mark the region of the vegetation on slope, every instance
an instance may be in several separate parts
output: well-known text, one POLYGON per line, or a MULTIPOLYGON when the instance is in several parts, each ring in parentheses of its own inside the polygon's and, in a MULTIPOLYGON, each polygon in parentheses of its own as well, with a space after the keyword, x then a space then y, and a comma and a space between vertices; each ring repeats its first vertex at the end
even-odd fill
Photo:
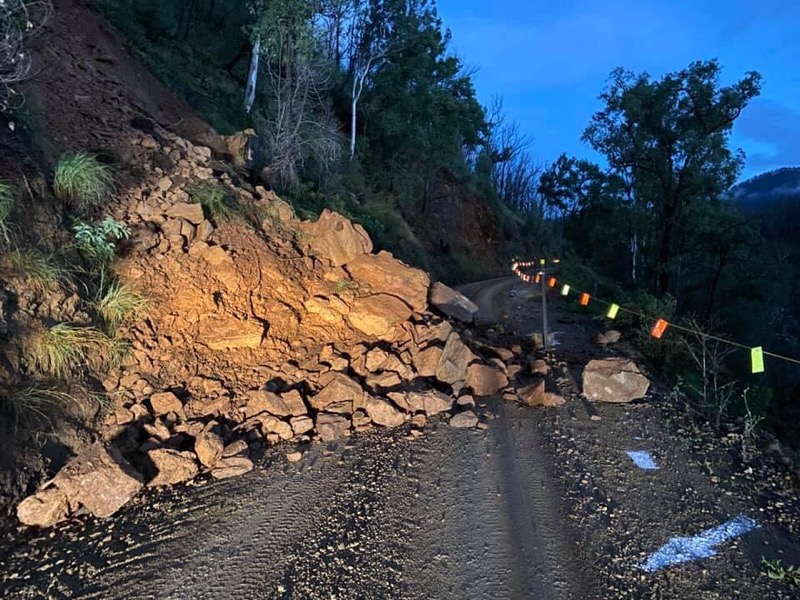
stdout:
POLYGON ((272 2, 225 0, 189 0, 178 2, 106 0, 93 4, 128 37, 135 50, 168 87, 205 115, 222 134, 254 127, 260 140, 253 160, 262 179, 291 199, 301 215, 312 216, 329 206, 365 226, 379 247, 390 249, 405 260, 451 282, 484 276, 505 266, 507 257, 535 250, 522 245, 521 230, 537 226, 534 215, 521 209, 532 201, 535 167, 524 155, 526 141, 502 120, 500 107, 484 108, 476 99, 471 76, 449 48, 450 39, 431 2, 341 0, 272 2), (250 73, 256 57, 258 68, 250 73))

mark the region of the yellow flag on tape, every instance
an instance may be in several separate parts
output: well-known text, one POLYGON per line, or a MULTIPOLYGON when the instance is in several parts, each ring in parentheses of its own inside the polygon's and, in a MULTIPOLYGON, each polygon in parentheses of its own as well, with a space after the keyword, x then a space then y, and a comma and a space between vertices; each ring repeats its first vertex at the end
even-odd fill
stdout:
POLYGON ((570 290, 570 286, 568 284, 564 284, 562 288, 561 293, 562 296, 566 296, 568 295, 570 290))
POLYGON ((764 366, 764 362, 763 347, 755 347, 751 349, 751 361, 752 373, 761 373, 765 370, 764 366))
POLYGON ((611 304, 608 311, 607 316, 610 319, 615 319, 618 313, 620 307, 616 304, 611 304))

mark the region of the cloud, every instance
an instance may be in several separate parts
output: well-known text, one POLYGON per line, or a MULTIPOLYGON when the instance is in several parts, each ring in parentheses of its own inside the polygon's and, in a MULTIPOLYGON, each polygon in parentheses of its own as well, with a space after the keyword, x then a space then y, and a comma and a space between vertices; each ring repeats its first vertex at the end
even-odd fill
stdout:
POLYGON ((766 170, 780 167, 800 165, 800 112, 777 102, 766 99, 755 99, 744 111, 734 126, 734 135, 747 154, 747 170, 766 170))

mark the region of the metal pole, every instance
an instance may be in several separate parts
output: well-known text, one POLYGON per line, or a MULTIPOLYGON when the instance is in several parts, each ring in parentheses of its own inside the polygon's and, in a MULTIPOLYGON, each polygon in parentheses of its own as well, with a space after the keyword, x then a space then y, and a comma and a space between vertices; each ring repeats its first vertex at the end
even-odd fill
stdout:
POLYGON ((546 282, 545 271, 544 266, 545 262, 543 258, 540 262, 542 303, 542 308, 543 324, 542 328, 543 332, 543 343, 545 352, 549 352, 550 348, 548 333, 547 319, 546 282))

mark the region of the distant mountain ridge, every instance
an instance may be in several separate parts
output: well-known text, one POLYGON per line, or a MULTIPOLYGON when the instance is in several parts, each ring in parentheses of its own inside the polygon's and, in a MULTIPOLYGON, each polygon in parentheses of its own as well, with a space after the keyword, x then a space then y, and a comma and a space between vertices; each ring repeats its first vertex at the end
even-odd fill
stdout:
POLYGON ((740 203, 745 210, 763 208, 777 199, 789 196, 800 196, 800 167, 785 167, 760 174, 734 186, 728 192, 730 198, 740 203))

